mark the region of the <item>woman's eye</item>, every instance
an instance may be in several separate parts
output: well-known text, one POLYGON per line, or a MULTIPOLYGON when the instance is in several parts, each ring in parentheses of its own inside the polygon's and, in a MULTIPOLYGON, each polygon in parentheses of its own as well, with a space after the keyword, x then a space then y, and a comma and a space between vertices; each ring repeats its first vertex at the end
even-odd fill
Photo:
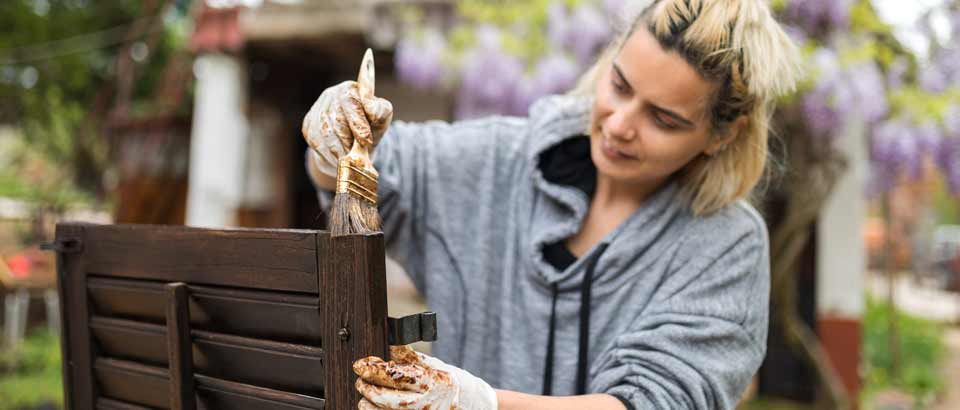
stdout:
POLYGON ((672 130, 678 128, 675 124, 672 123, 667 120, 660 114, 654 113, 653 116, 655 123, 659 126, 663 128, 672 130))
POLYGON ((627 90, 624 84, 622 84, 615 79, 611 79, 611 83, 616 91, 621 94, 625 94, 627 90))

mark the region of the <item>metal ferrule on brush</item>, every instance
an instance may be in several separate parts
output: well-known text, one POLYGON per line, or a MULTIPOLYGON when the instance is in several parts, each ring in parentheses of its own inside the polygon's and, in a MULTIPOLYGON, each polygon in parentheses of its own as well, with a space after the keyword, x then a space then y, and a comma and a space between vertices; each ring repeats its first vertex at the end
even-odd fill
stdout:
POLYGON ((338 162, 338 169, 336 185, 336 193, 350 193, 375 205, 377 201, 377 180, 378 176, 363 168, 353 164, 349 157, 345 156, 338 162))

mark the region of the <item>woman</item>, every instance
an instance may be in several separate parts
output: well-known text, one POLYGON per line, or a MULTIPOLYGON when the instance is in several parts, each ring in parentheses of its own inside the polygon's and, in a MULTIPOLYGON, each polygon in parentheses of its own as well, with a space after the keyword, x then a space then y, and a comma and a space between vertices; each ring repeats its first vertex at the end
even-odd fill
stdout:
POLYGON ((429 356, 389 364, 373 358, 356 362, 363 408, 554 409, 732 409, 764 357, 768 315, 769 271, 767 232, 763 221, 744 200, 761 178, 766 160, 768 124, 776 97, 791 91, 798 75, 796 50, 761 0, 660 0, 648 5, 570 95, 543 99, 533 106, 528 118, 492 118, 455 123, 389 124, 393 109, 382 99, 360 101, 353 81, 326 90, 307 116, 303 132, 310 145, 307 166, 318 188, 332 190, 336 159, 350 145, 352 132, 384 136, 374 152, 388 253, 400 261, 438 316, 440 333, 433 352, 449 365, 429 356))

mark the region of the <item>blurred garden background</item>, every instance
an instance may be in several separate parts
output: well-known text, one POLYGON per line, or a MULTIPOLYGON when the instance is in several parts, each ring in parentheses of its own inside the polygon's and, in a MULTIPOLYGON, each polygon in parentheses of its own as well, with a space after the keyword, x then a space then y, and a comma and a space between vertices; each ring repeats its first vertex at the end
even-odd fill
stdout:
MULTIPOLYGON (((183 224, 219 227, 323 228, 315 193, 303 169, 302 117, 324 88, 354 77, 363 51, 371 46, 377 55, 378 94, 393 101, 399 120, 456 120, 488 115, 525 115, 531 103, 542 96, 566 92, 645 0, 5 0, 0 3, 0 294, 3 325, 0 346, 0 409, 58 408, 63 406, 54 255, 40 249, 59 220, 80 220, 101 223, 183 224)), ((769 353, 744 402, 744 408, 960 409, 960 0, 771 0, 773 9, 803 51, 807 76, 797 93, 784 99, 775 117, 770 180, 754 200, 770 226, 773 289, 769 353)), ((420 311, 419 299, 396 265, 390 265, 390 312, 397 314, 420 311)))

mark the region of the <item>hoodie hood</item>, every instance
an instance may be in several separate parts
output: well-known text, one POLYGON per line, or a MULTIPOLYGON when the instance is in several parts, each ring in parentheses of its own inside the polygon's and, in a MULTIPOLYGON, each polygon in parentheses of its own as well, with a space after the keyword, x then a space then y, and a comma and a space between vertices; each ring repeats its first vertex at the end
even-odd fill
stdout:
POLYGON ((652 245, 676 214, 684 209, 677 197, 677 185, 672 180, 662 187, 626 220, 564 271, 558 271, 543 257, 543 249, 546 245, 566 239, 578 232, 589 208, 590 199, 584 191, 573 186, 554 183, 544 172, 546 168, 542 162, 544 152, 588 134, 592 99, 574 96, 551 96, 540 100, 534 104, 530 111, 529 128, 531 149, 529 161, 537 165, 533 173, 535 194, 540 200, 536 200, 528 246, 531 265, 530 274, 545 287, 557 283, 561 290, 577 288, 580 284, 585 262, 602 244, 607 244, 607 249, 597 262, 594 286, 601 287, 606 283, 615 286, 617 281, 609 272, 617 272, 652 245))

